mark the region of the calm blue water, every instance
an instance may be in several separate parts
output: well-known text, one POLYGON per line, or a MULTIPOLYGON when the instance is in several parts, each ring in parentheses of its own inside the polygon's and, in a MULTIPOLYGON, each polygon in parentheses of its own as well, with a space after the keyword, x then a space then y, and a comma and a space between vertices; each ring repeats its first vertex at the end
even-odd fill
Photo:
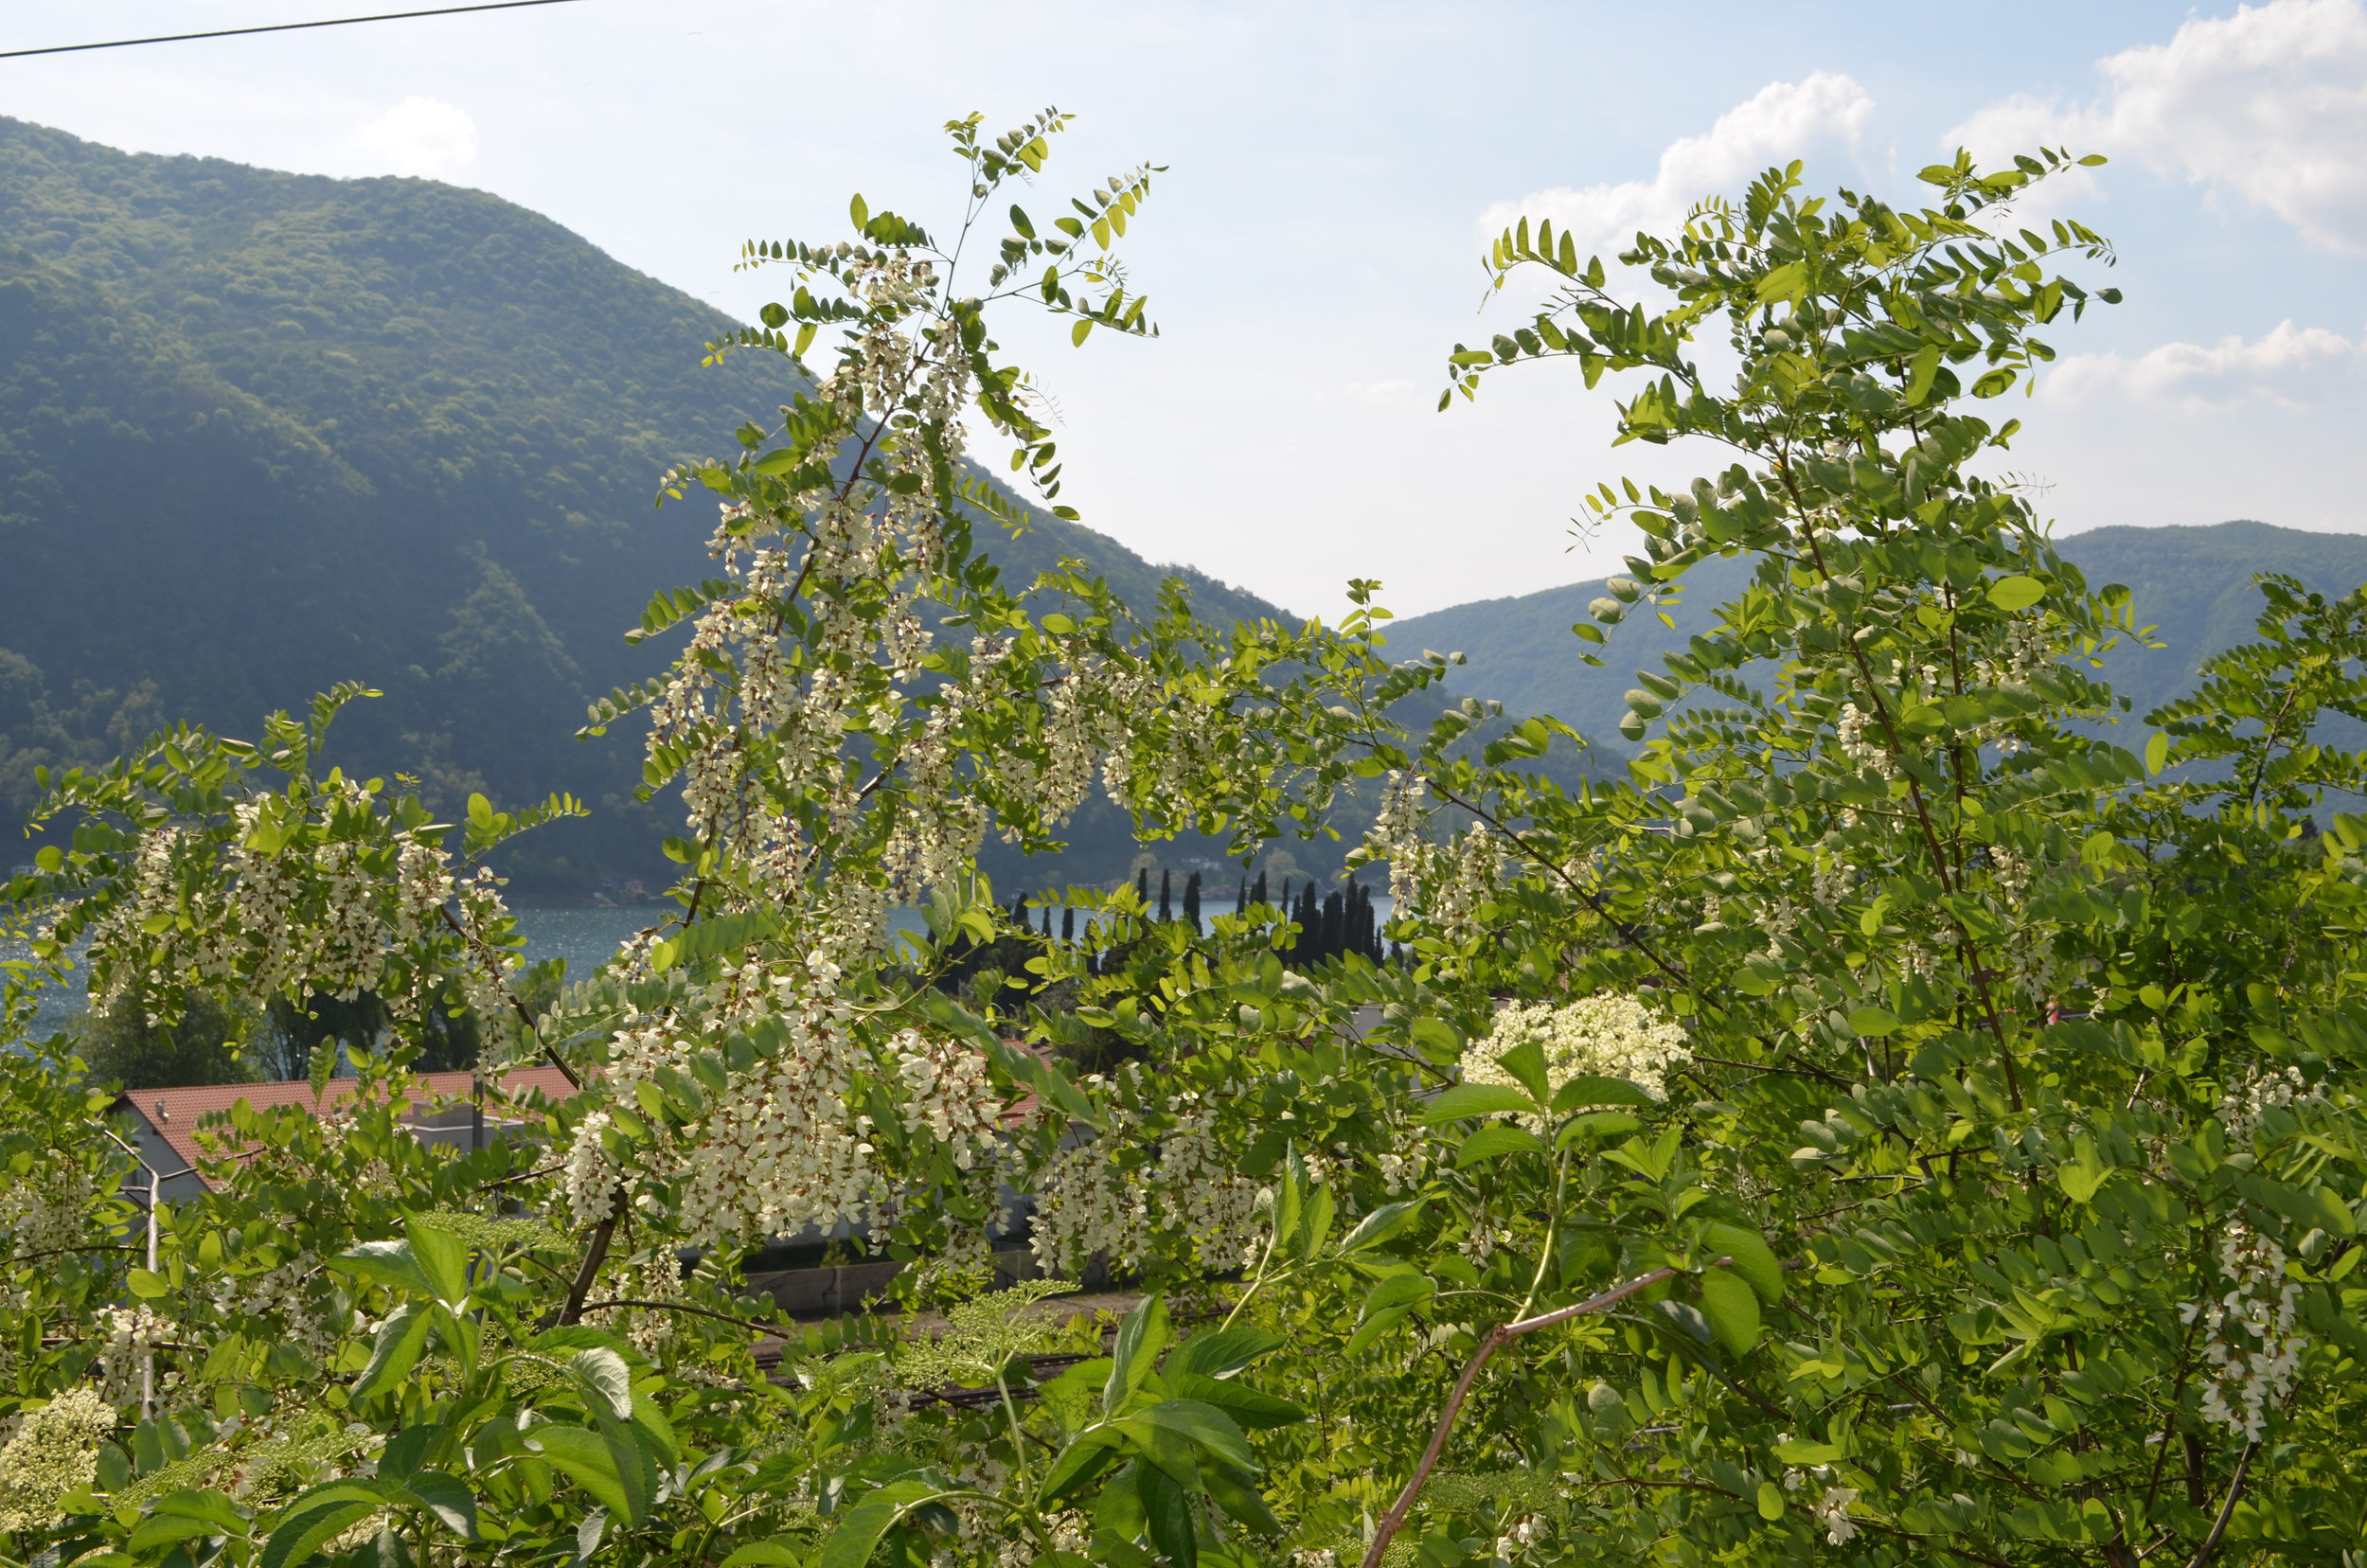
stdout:
MULTIPOLYGON (((570 978, 586 977, 637 932, 667 918, 668 906, 644 905, 633 907, 526 907, 513 911, 526 940, 525 958, 530 965, 554 956, 565 958, 570 978)), ((78 964, 65 985, 44 991, 32 1032, 33 1038, 45 1038, 85 1009, 84 976, 78 964)), ((890 914, 892 932, 923 930, 923 923, 914 911, 899 908, 890 914)), ((1384 893, 1374 898, 1378 915, 1384 921, 1389 918, 1390 904, 1384 893)), ((1229 906, 1212 898, 1204 921, 1219 912, 1229 913, 1229 906)))

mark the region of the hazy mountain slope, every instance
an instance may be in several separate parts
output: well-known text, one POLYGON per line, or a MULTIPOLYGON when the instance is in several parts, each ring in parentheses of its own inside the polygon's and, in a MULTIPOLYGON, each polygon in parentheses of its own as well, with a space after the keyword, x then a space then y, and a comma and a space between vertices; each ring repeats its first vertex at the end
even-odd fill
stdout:
MULTIPOLYGON (((2135 702, 2138 716, 2189 686, 2203 659, 2252 635, 2260 599, 2251 581, 2254 572, 2288 573, 2322 593, 2341 594, 2367 581, 2367 536, 2303 532, 2243 520, 2206 527, 2109 527, 2065 538, 2060 550, 2098 585, 2118 581, 2132 589, 2138 623, 2158 625, 2162 650, 2127 648, 2109 659, 2110 679, 2135 702)), ((1601 668, 1585 666, 1570 626, 1588 619, 1587 603, 1605 593, 1599 579, 1505 599, 1479 601, 1397 622, 1390 633, 1393 652, 1408 657, 1427 648, 1467 653, 1470 663, 1450 682, 1457 692, 1501 700, 1509 713, 1549 712, 1569 722, 1601 745, 1620 746, 1615 730, 1636 668, 1660 669, 1658 654, 1709 625, 1716 605, 1745 579, 1744 561, 1712 561, 1688 577, 1673 632, 1646 613, 1634 614, 1611 634, 1601 668)))
MULTIPOLYGON (((755 354, 703 370, 699 345, 728 324, 717 311, 622 265, 547 219, 489 195, 419 180, 331 181, 201 159, 128 154, 0 118, 0 813, 12 818, 30 802, 34 763, 98 759, 163 718, 188 718, 248 735, 262 712, 349 677, 385 691, 341 722, 360 766, 418 773, 447 808, 474 787, 512 799, 566 788, 594 800, 599 819, 538 836, 545 881, 644 867, 655 820, 628 800, 639 765, 630 736, 573 743, 587 696, 657 668, 664 650, 622 643, 652 589, 702 577, 712 511, 696 498, 652 510, 655 476, 675 459, 729 450, 739 423, 773 421, 792 383, 783 361, 755 354)), ((1135 604, 1149 606, 1160 572, 1106 536, 1046 518, 1018 542, 991 542, 1010 579, 1081 554, 1135 604)), ((1223 618, 1275 613, 1263 602, 1190 573, 1203 611, 1223 618)))

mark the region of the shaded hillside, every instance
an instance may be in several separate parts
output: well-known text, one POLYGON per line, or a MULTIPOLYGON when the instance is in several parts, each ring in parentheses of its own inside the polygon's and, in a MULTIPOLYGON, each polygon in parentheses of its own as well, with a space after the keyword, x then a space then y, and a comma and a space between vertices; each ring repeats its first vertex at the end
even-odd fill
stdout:
MULTIPOLYGON (((2109 659, 2109 679, 2134 701, 2137 716, 2188 687, 2204 658, 2251 637, 2260 602, 2251 578, 2260 571, 2290 574, 2317 591, 2339 596, 2367 581, 2367 535, 2308 533, 2241 520, 2208 527, 2109 527, 2067 537, 2059 547, 2097 585, 2119 581, 2132 589, 2138 624, 2155 623, 2163 650, 2124 648, 2109 659)), ((1747 579, 1745 561, 1710 561, 1688 577, 1673 632, 1645 612, 1633 614, 1611 637, 1602 668, 1585 666, 1571 625, 1588 620, 1587 604, 1606 591, 1599 579, 1510 598, 1477 601, 1397 623, 1390 633, 1393 655, 1411 656, 1426 648, 1466 653, 1470 661, 1449 683, 1457 692, 1500 700, 1511 714, 1549 712, 1569 722, 1602 748, 1622 750, 1616 729, 1636 668, 1660 669, 1659 654, 1711 624, 1716 607, 1747 579)))
MULTIPOLYGON (((486 194, 416 179, 330 180, 194 158, 125 154, 23 122, 0 119, 0 815, 22 817, 35 763, 98 760, 163 720, 185 718, 250 735, 261 714, 345 678, 385 691, 340 722, 349 763, 418 775, 445 810, 477 788, 511 800, 569 789, 594 802, 596 819, 539 834, 531 878, 555 884, 648 871, 657 815, 630 802, 639 754, 629 735, 580 745, 571 739, 588 696, 657 668, 664 651, 621 641, 653 588, 703 577, 711 513, 695 500, 651 510, 655 476, 673 460, 728 450, 737 424, 772 421, 792 383, 782 361, 754 354, 703 370, 698 347, 728 323, 708 306, 626 267, 548 220, 486 194)), ((1130 601, 1148 607, 1159 572, 1106 536, 1047 519, 1018 543, 996 542, 1007 576, 1028 577, 1066 553, 1087 556, 1130 601)), ((1272 608, 1193 574, 1203 609, 1226 619, 1272 608)))

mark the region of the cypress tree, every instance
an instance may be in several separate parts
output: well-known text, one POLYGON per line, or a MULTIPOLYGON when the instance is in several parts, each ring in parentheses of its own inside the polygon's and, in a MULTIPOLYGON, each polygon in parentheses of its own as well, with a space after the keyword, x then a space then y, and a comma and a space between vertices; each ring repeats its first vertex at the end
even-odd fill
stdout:
POLYGON ((1171 892, 1171 871, 1163 868, 1158 908, 1158 918, 1163 923, 1174 918, 1171 892))
POLYGON ((1063 905, 1060 928, 1060 939, 1063 945, 1073 944, 1075 937, 1075 906, 1063 905))
POLYGON ((1051 938, 1053 932, 1051 905, 1047 903, 1041 907, 1041 935, 1047 941, 1051 938))
POLYGON ((1237 887, 1237 915, 1245 914, 1249 901, 1249 887, 1245 872, 1238 881, 1237 887))
POLYGON ((1148 910, 1149 900, 1148 882, 1148 867, 1138 871, 1137 883, 1138 900, 1148 910))
POLYGON ((1201 875, 1195 870, 1188 876, 1183 894, 1183 918, 1196 936, 1201 933, 1201 875))
POLYGON ((1320 961, 1323 956, 1321 913, 1314 882, 1311 878, 1303 887, 1297 911, 1297 919, 1302 928, 1302 936, 1299 950, 1305 961, 1310 965, 1320 961))
POLYGON ((1323 907, 1323 935, 1321 951, 1324 957, 1333 959, 1345 953, 1345 900, 1340 892, 1334 891, 1326 896, 1323 907))
POLYGON ((1259 870, 1249 894, 1249 899, 1252 903, 1264 904, 1269 901, 1269 891, 1266 871, 1259 870))

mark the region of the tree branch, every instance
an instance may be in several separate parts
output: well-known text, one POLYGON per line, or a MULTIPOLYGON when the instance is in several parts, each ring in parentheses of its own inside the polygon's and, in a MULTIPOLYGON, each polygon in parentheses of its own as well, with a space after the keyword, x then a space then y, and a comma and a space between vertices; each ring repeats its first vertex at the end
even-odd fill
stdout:
POLYGON ((1603 1310, 1657 1283, 1674 1276, 1680 1271, 1664 1266, 1593 1297, 1546 1314, 1502 1325, 1485 1339, 1456 1383, 1416 1469, 1393 1506, 1380 1522, 1361 1568, 1377 1568, 1440 1458, 1450 1434, 1474 1383, 1497 1350, 1520 1337, 1603 1310))

